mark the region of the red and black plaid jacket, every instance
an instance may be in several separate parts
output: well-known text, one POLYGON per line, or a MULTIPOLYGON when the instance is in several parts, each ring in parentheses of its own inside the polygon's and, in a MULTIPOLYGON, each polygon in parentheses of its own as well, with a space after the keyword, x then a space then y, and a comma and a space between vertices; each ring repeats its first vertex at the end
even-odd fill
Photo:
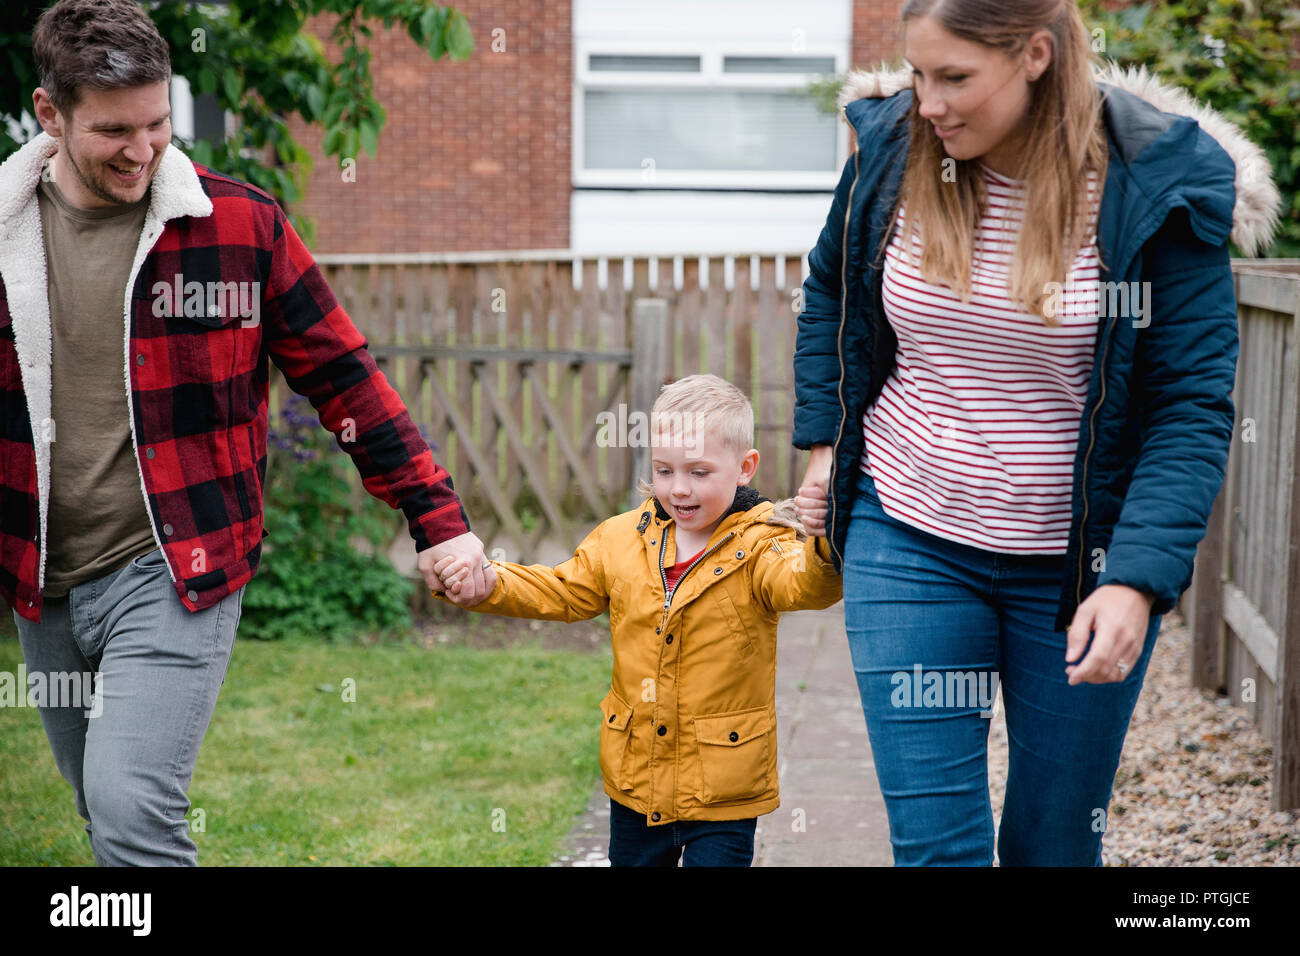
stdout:
MULTIPOLYGON (((366 341, 334 297, 307 250, 274 200, 256 188, 192 163, 173 147, 164 155, 151 186, 151 199, 128 288, 129 312, 119 333, 124 335, 124 388, 129 389, 132 432, 148 514, 182 602, 192 611, 211 606, 250 580, 258 566, 264 532, 262 499, 268 426, 268 357, 292 388, 310 400, 324 425, 353 459, 370 494, 403 511, 418 551, 467 531, 469 523, 446 471, 437 464, 399 397, 366 349, 366 341)), ((0 166, 0 594, 24 618, 40 621, 49 490, 50 327, 43 245, 35 190, 43 162, 58 146, 43 133, 0 166)), ((50 269, 76 268, 76 263, 50 263, 50 269)))

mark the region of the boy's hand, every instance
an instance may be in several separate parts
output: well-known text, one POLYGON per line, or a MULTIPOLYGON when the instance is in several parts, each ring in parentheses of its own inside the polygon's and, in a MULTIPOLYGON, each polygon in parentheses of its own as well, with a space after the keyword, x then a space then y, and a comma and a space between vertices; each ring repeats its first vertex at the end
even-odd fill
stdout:
POLYGON ((828 513, 828 504, 826 490, 818 484, 805 484, 799 488, 798 494, 794 500, 797 513, 808 534, 819 537, 825 537, 826 533, 825 521, 828 513))

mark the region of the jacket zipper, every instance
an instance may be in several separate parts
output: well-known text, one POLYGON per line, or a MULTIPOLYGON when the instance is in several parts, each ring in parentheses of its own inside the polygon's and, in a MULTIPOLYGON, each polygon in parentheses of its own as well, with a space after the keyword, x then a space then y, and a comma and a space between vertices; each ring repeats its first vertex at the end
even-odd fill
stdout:
POLYGON ((1106 328, 1106 338, 1101 357, 1099 372, 1101 383, 1101 393, 1089 419, 1089 443, 1084 456, 1081 481, 1081 495, 1083 499, 1083 513, 1080 524, 1079 551, 1076 590, 1076 607, 1082 603, 1082 584, 1085 559, 1085 529, 1089 511, 1087 489, 1088 462, 1095 440, 1095 420, 1098 412, 1104 403, 1106 392, 1105 365, 1116 317, 1112 317, 1110 325, 1106 328))
POLYGON ((833 554, 839 559, 841 570, 845 560, 835 544, 836 511, 834 494, 838 453, 847 416, 843 393, 845 377, 843 342, 847 305, 847 242, 853 197, 860 174, 860 148, 854 150, 854 178, 847 198, 844 224, 842 232, 841 295, 841 319, 838 334, 839 387, 838 394, 841 407, 841 420, 832 452, 832 461, 827 492, 829 511, 827 527, 827 539, 833 554))
POLYGON ((666 574, 663 566, 663 562, 666 545, 666 534, 662 535, 659 552, 659 568, 661 576, 661 580, 666 595, 661 618, 661 629, 666 625, 669 609, 675 592, 689 572, 725 543, 730 537, 734 536, 734 532, 728 532, 720 541, 703 553, 685 569, 672 590, 668 590, 666 574))
MULTIPOLYGON (((729 532, 712 547, 704 552, 684 570, 673 589, 669 591, 663 563, 667 539, 666 528, 661 536, 658 561, 662 585, 665 591, 665 597, 661 617, 660 631, 666 627, 671 603, 677 589, 690 571, 723 545, 727 540, 733 536, 735 532, 729 532)), ((651 772, 651 791, 650 798, 652 807, 654 803, 654 776, 651 772)), ((651 736, 651 752, 653 757, 654 736, 651 736)), ((651 763, 653 767, 653 758, 651 763)))

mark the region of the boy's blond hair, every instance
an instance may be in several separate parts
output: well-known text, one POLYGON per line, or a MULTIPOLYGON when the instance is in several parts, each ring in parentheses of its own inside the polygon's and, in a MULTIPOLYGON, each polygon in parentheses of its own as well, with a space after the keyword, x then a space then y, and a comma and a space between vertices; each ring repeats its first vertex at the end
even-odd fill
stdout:
MULTIPOLYGON (((671 436, 681 436, 684 429, 683 445, 699 448, 705 434, 717 438, 740 457, 753 448, 754 428, 752 405, 740 389, 720 377, 710 374, 696 374, 678 380, 663 387, 651 410, 651 436, 657 436, 661 430, 671 436)), ((773 513, 764 523, 795 529, 798 540, 802 541, 808 536, 797 514, 793 499, 787 498, 774 503, 773 513)), ((643 477, 637 477, 637 491, 645 497, 655 497, 653 485, 643 477)))
POLYGON ((711 374, 695 374, 680 379, 664 386, 652 407, 650 417, 652 442, 662 434, 678 438, 689 448, 701 449, 704 436, 715 437, 738 456, 742 456, 752 448, 754 439, 754 419, 752 405, 742 391, 730 382, 711 374))

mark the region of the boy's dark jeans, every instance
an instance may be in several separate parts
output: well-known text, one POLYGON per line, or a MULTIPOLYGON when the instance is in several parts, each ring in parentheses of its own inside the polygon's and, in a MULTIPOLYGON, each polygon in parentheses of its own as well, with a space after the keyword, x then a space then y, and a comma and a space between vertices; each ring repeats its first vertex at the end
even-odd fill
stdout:
POLYGON ((645 816, 611 800, 609 859, 613 867, 677 866, 680 857, 682 866, 730 867, 746 867, 752 865, 756 818, 727 821, 677 821, 652 827, 647 824, 645 816))

